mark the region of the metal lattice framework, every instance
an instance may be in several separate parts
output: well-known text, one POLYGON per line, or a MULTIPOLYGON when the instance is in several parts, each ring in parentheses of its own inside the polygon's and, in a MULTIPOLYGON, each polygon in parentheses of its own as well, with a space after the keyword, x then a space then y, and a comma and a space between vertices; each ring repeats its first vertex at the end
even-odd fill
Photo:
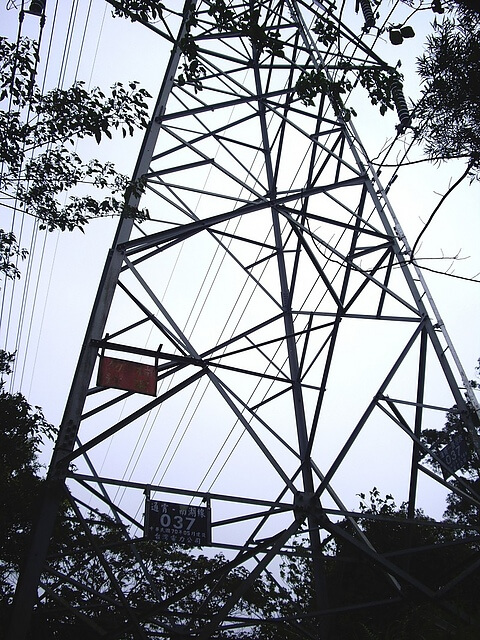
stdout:
MULTIPOLYGON (((455 355, 420 275, 408 259, 409 249, 387 197, 352 126, 327 88, 307 107, 295 91, 301 73, 322 71, 331 83, 345 74, 345 63, 382 67, 382 62, 341 22, 328 2, 274 0, 262 3, 260 23, 282 40, 283 56, 257 46, 251 34, 219 28, 206 2, 187 2, 183 13, 166 13, 153 29, 172 43, 172 54, 133 177, 146 180, 140 207, 149 208, 149 220, 122 219, 106 263, 52 461, 46 498, 30 559, 16 596, 19 609, 33 608, 37 596, 84 622, 89 631, 108 638, 215 637, 231 630, 275 624, 294 637, 327 637, 332 611, 372 605, 359 596, 332 601, 325 544, 331 539, 355 549, 363 563, 375 569, 386 604, 406 598, 447 599, 452 589, 475 570, 478 562, 468 552, 465 565, 428 581, 413 570, 422 549, 412 548, 388 555, 379 550, 361 525, 369 515, 358 511, 358 493, 378 485, 408 501, 403 525, 416 527, 415 509, 454 487, 424 461, 429 451, 421 440, 422 428, 442 427, 447 409, 455 405, 466 416, 465 380, 458 371, 455 355), (143 545, 145 493, 148 498, 212 507, 212 552, 222 548, 226 559, 218 569, 166 594, 151 576, 143 545), (308 612, 291 603, 293 614, 248 615, 239 603, 262 575, 277 583, 277 593, 289 601, 278 574, 278 558, 295 555, 294 537, 302 540, 302 559, 311 564, 316 597, 308 612), (95 563, 110 586, 108 593, 74 570, 74 558, 44 557, 55 517, 66 495, 84 538, 85 563, 95 563), (123 578, 92 532, 103 516, 92 521, 87 515, 92 508, 109 515, 152 595, 150 607, 137 607, 123 578), (96 386, 98 362, 103 354, 137 362, 158 363, 156 396, 96 386), (189 28, 198 48, 202 90, 183 79, 181 44, 189 28), (216 590, 240 566, 243 576, 223 602, 215 601, 216 590), (328 46, 317 39, 312 26, 329 18, 337 36, 328 46), (104 628, 97 615, 99 602, 118 611, 116 628, 104 628), (197 24, 185 20, 197 6, 197 24), (67 602, 66 589, 78 595, 67 602)), ((249 2, 235 2, 232 7, 240 22, 251 10, 249 2)), ((131 195, 129 205, 139 207, 139 197, 131 195)), ((480 503, 464 488, 465 499, 480 503)), ((388 522, 389 514, 370 516, 388 522)), ((15 632, 21 637, 22 615, 15 632)), ((398 527, 398 513, 390 522, 398 527)))

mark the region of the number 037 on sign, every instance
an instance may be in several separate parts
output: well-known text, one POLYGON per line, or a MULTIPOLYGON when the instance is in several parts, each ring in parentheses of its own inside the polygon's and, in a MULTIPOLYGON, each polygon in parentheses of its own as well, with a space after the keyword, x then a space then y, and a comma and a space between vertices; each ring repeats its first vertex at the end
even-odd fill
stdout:
POLYGON ((186 505, 161 501, 147 500, 145 511, 145 537, 150 540, 193 546, 205 546, 211 544, 211 509, 207 507, 186 505))

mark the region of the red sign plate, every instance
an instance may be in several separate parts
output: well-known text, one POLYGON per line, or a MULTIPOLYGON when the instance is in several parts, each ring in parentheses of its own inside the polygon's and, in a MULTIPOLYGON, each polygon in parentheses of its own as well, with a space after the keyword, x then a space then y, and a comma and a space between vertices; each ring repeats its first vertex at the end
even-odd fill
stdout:
POLYGON ((145 394, 147 395, 156 396, 157 379, 155 366, 103 356, 100 359, 97 381, 98 386, 118 389, 145 394))

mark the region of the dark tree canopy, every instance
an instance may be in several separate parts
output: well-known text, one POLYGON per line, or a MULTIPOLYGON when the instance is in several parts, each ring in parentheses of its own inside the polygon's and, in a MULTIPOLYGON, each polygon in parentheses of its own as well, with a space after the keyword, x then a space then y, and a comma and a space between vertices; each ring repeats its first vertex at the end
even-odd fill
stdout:
POLYGON ((4 375, 10 373, 14 358, 12 354, 0 351, 0 431, 0 598, 6 598, 12 594, 19 565, 30 532, 32 518, 42 482, 42 467, 37 459, 45 440, 53 436, 53 427, 46 421, 41 408, 30 406, 25 397, 19 393, 9 393, 5 388, 4 375))
POLYGON ((428 156, 434 160, 444 160, 452 158, 465 158, 469 164, 473 175, 479 175, 480 166, 480 14, 460 12, 455 16, 449 15, 434 24, 434 33, 428 37, 425 53, 418 59, 418 71, 423 84, 422 96, 415 111, 420 139, 424 144, 428 156))

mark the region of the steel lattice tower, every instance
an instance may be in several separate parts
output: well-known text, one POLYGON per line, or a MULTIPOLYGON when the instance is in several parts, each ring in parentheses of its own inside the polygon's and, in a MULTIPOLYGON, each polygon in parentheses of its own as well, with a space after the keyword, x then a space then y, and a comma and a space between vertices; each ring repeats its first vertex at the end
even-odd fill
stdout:
MULTIPOLYGON (((126 215, 120 223, 103 273, 49 472, 47 493, 29 562, 17 590, 17 611, 32 609, 44 583, 40 575, 53 575, 47 547, 59 506, 67 498, 87 541, 85 554, 99 565, 116 596, 109 604, 119 610, 117 629, 103 629, 92 613, 103 596, 86 579, 58 568, 46 594, 51 602, 77 616, 92 631, 109 638, 214 637, 228 630, 262 626, 266 621, 243 614, 237 605, 260 576, 278 574, 278 558, 295 554, 294 537, 303 540, 302 554, 311 565, 317 599, 311 609, 277 621, 286 637, 326 638, 338 612, 369 604, 357 599, 331 602, 324 546, 332 538, 355 549, 363 565, 372 567, 381 583, 386 603, 404 598, 441 599, 476 568, 478 562, 468 554, 466 565, 431 582, 418 578, 414 569, 421 550, 414 548, 391 555, 380 552, 359 525, 358 492, 379 485, 407 497, 406 523, 414 530, 416 510, 430 491, 452 489, 447 479, 425 462, 429 450, 421 439, 422 428, 443 426, 446 411, 454 405, 465 421, 466 438, 476 436, 467 419, 474 398, 420 274, 409 260, 409 249, 385 191, 331 88, 345 74, 345 63, 382 68, 383 62, 339 19, 330 3, 313 0, 275 0, 261 3, 260 24, 284 44, 281 56, 256 42, 253 30, 235 31, 217 22, 209 12, 211 3, 187 0, 184 12, 166 14, 153 28, 172 44, 172 53, 133 177, 145 181, 145 194, 130 194, 127 207, 148 208, 149 219, 141 223, 126 215), (148 585, 150 578, 143 550, 145 495, 149 499, 212 508, 212 551, 223 550, 228 561, 218 571, 165 598, 159 586, 151 583, 152 606, 142 610, 128 599, 128 586, 109 564, 108 554, 94 542, 86 507, 109 514, 148 585), (97 385, 98 364, 104 356, 157 366, 155 396, 97 385), (307 107, 295 88, 302 74, 322 71, 328 83, 307 107), (186 79, 182 51, 191 37, 198 48, 200 89, 186 79), (217 587, 237 567, 244 567, 245 578, 222 604, 210 607, 217 587), (328 20, 336 34, 327 44, 317 37, 314 26, 328 20), (82 606, 65 605, 65 587, 84 595, 82 606)), ((234 2, 231 9, 244 26, 258 3, 234 2)), ((15 639, 24 634, 21 615, 16 617, 15 639)), ((478 503, 465 489, 465 499, 478 503)))

